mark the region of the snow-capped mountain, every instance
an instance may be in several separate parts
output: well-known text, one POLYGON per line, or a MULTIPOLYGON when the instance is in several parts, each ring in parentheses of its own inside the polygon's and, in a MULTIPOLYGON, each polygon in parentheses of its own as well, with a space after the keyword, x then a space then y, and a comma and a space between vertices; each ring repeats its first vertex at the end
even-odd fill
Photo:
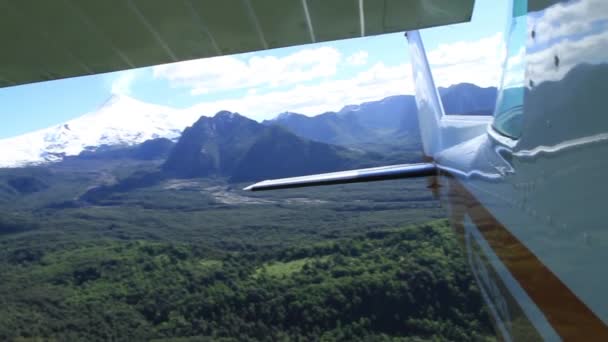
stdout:
POLYGON ((129 145, 138 144, 150 139, 159 138, 175 139, 179 137, 182 130, 196 121, 200 115, 190 112, 163 106, 145 103, 123 95, 114 95, 95 111, 59 125, 36 131, 19 136, 0 140, 0 167, 16 167, 55 161, 59 161, 65 156, 77 155, 88 147, 95 147, 103 145, 129 145))

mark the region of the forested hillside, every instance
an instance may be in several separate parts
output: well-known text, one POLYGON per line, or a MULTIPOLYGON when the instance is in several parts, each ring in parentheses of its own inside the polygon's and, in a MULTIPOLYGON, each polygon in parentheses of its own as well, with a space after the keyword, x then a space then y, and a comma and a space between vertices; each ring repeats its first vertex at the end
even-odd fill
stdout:
POLYGON ((273 251, 223 252, 190 243, 104 240, 47 251, 25 250, 4 251, 0 254, 2 282, 0 286, 0 337, 4 340, 18 337, 66 340, 148 340, 187 336, 187 340, 266 341, 289 340, 325 340, 360 341, 414 338, 457 341, 492 339, 489 319, 456 241, 444 220, 427 224, 375 231, 348 238, 316 243, 305 247, 288 247, 273 251))

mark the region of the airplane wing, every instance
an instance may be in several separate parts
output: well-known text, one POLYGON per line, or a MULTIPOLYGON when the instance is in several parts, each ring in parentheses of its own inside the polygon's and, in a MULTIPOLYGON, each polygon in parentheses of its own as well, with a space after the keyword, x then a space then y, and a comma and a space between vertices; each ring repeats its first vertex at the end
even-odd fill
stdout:
POLYGON ((258 191, 283 189, 316 186, 342 184, 375 181, 408 178, 431 176, 437 174, 437 169, 435 165, 431 163, 421 163, 417 164, 404 164, 336 172, 305 176, 267 180, 248 186, 243 190, 258 191))
POLYGON ((3 44, 0 56, 0 87, 122 70, 194 59, 319 42, 410 30, 467 21, 471 18, 474 0, 223 0, 59 0, 55 1, 17 0, 0 0, 0 40, 3 44))

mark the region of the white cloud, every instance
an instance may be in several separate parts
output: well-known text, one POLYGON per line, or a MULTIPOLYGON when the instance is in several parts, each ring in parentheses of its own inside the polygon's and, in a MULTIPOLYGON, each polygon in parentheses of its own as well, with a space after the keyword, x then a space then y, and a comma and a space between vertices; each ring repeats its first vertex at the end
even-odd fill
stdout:
POLYGON ((131 95, 131 88, 136 76, 136 72, 133 70, 129 70, 127 71, 122 71, 118 73, 119 76, 112 82, 111 87, 111 93, 117 95, 131 95))
POLYGON ((368 56, 368 52, 363 50, 356 52, 351 55, 347 57, 346 61, 348 65, 355 66, 361 66, 367 64, 368 56))
POLYGON ((493 35, 476 41, 463 41, 447 44, 443 44, 428 53, 428 57, 434 77, 436 86, 446 87, 450 85, 464 82, 473 83, 483 87, 498 86, 500 79, 502 67, 505 55, 505 50, 502 33, 497 33, 493 35))
POLYGON ((232 56, 226 56, 168 64, 154 67, 153 71, 154 77, 168 80, 172 86, 189 88, 193 95, 262 86, 268 86, 273 87, 296 84, 301 82, 333 76, 336 72, 342 56, 337 49, 330 47, 321 47, 312 49, 305 49, 284 57, 266 56, 262 57, 254 56, 245 61, 232 56))
MULTIPOLYGON (((230 90, 237 88, 250 88, 244 96, 201 103, 189 109, 199 115, 212 115, 221 110, 235 111, 257 120, 269 119, 284 111, 288 111, 311 115, 316 115, 328 111, 338 111, 345 105, 377 100, 388 96, 414 93, 411 65, 407 63, 392 65, 376 63, 350 77, 341 79, 331 79, 327 77, 335 74, 339 59, 339 53, 331 48, 309 49, 283 58, 267 57, 256 59, 251 57, 246 63, 233 57, 222 57, 213 61, 201 60, 188 67, 182 67, 177 64, 160 67, 154 71, 157 77, 166 77, 176 84, 190 87, 195 92, 230 90), (316 61, 305 65, 312 65, 316 68, 313 76, 302 71, 301 64, 305 62, 304 54, 316 61), (303 85, 301 80, 319 79, 318 83, 303 85), (293 85, 280 89, 264 87, 269 85, 293 85), (320 60, 320 55, 333 56, 330 61, 320 60), (270 63, 271 60, 279 63, 279 67, 270 63), (227 70, 239 70, 236 74, 227 70)), ((462 82, 469 82, 484 86, 498 86, 504 53, 502 34, 496 34, 477 41, 466 41, 442 45, 428 53, 437 85, 445 87, 462 82)))
POLYGON ((529 37, 527 41, 528 47, 532 47, 533 52, 525 55, 526 69, 526 76, 537 85, 543 82, 560 80, 577 65, 586 64, 595 64, 608 63, 608 50, 604 47, 608 46, 608 33, 605 29, 606 25, 606 14, 608 10, 608 1, 602 0, 581 1, 560 3, 550 7, 539 16, 535 16, 527 25, 535 25, 535 39, 529 37))
MULTIPOLYGON (((562 38, 569 35, 576 34, 583 34, 593 30, 593 26, 606 19, 606 13, 608 13, 608 1, 602 0, 589 0, 585 1, 574 1, 558 3, 553 6, 548 7, 542 14, 542 16, 529 16, 529 25, 534 27, 536 33, 534 40, 537 43, 544 43, 551 40, 562 38)), ((533 39, 529 36, 529 40, 533 39)))
POLYGON ((585 64, 595 64, 608 63, 608 52, 605 48, 608 44, 608 32, 601 31, 595 34, 588 35, 578 40, 563 40, 560 42, 533 53, 526 55, 527 69, 527 77, 532 80, 538 85, 546 81, 554 81, 562 79, 568 72, 578 65, 585 64), (555 57, 559 57, 559 68, 555 64, 555 57))
POLYGON ((388 67, 379 62, 369 70, 362 72, 350 79, 324 81, 317 85, 300 85, 288 90, 277 91, 261 94, 248 94, 244 97, 217 101, 204 102, 189 109, 203 115, 212 115, 218 111, 224 109, 237 112, 258 120, 269 119, 281 112, 288 111, 311 115, 320 114, 327 111, 337 111, 345 105, 380 99, 388 96, 414 92, 411 80, 410 66, 405 64, 394 67, 388 67))

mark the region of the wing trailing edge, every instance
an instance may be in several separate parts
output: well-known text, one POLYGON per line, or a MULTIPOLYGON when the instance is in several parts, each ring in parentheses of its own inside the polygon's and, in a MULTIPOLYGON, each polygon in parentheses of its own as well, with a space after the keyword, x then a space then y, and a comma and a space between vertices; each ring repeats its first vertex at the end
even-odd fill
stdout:
POLYGON ((246 187, 244 190, 253 191, 260 191, 282 189, 317 186, 353 183, 411 178, 431 176, 437 174, 437 169, 434 163, 420 163, 418 164, 403 164, 387 166, 336 172, 304 176, 269 180, 265 180, 246 187))

